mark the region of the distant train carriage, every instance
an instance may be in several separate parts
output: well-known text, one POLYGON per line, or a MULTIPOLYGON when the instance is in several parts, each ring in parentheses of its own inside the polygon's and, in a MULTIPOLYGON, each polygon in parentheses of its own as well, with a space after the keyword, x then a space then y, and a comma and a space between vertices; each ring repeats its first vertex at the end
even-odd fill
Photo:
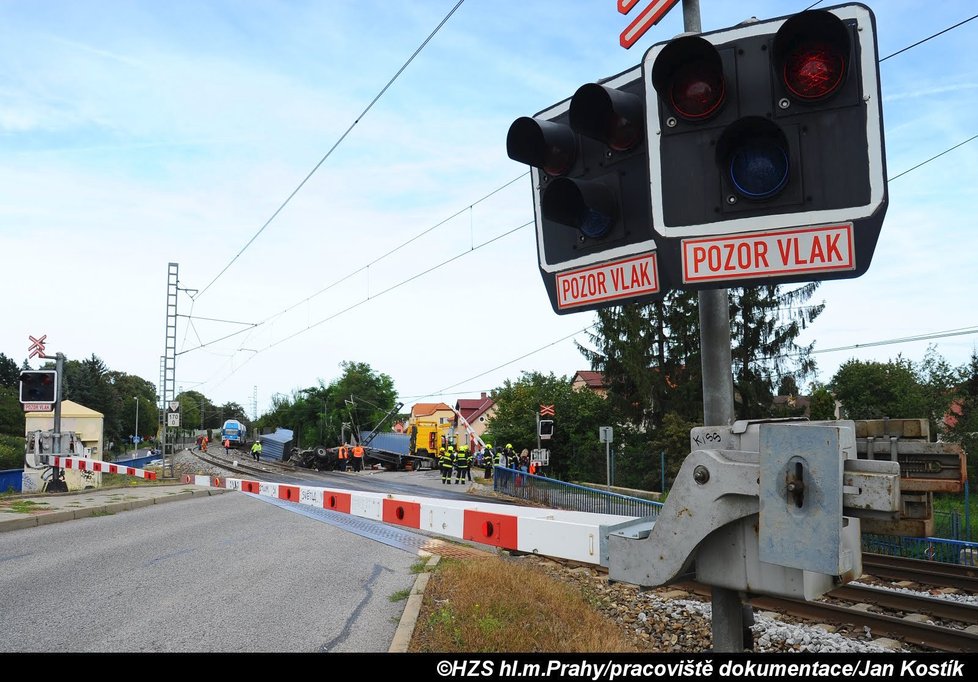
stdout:
POLYGON ((246 429, 244 424, 237 420, 230 419, 225 421, 221 430, 221 440, 227 439, 230 443, 231 447, 243 448, 246 444, 246 429))

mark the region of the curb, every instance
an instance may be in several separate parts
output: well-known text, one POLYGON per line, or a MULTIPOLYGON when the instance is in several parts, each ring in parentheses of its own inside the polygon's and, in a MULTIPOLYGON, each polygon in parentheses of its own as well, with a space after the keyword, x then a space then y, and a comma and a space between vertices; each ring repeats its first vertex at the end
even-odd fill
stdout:
POLYGON ((62 510, 27 517, 5 520, 0 518, 0 533, 96 516, 109 515, 173 501, 177 501, 223 494, 230 491, 226 489, 210 488, 199 490, 189 490, 156 497, 101 504, 69 510, 62 510))
POLYGON ((423 601, 423 595, 431 575, 429 571, 435 567, 440 561, 440 556, 421 551, 418 556, 428 557, 424 571, 419 574, 409 596, 391 644, 388 653, 407 653, 420 612, 423 601))

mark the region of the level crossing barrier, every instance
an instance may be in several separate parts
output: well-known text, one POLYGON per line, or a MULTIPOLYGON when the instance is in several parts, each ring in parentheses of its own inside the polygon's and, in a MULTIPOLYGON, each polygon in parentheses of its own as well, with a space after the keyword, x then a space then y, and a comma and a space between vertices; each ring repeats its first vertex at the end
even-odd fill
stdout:
POLYGON ((538 554, 596 565, 606 565, 605 528, 631 520, 635 517, 532 507, 521 507, 478 500, 455 500, 298 485, 233 478, 220 478, 204 476, 183 476, 183 482, 204 486, 225 488, 347 514, 417 530, 431 532, 454 539, 470 541, 518 552, 538 554))

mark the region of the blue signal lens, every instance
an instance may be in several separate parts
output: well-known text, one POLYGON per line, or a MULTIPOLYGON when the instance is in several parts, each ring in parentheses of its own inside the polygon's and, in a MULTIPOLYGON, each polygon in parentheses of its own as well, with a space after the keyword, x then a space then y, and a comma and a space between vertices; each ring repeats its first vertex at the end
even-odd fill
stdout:
POLYGON ((745 139, 730 156, 729 176, 737 192, 748 199, 767 199, 779 193, 787 184, 789 172, 788 156, 783 146, 770 137, 745 139))
POLYGON ((579 229, 584 236, 591 239, 597 239, 606 235, 609 231, 612 225, 612 220, 610 216, 597 210, 591 208, 582 214, 579 229))

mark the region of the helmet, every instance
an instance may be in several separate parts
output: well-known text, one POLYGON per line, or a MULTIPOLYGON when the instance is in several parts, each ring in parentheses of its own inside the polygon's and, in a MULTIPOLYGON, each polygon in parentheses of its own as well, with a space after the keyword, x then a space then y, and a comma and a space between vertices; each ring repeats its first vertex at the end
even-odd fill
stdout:
POLYGON ((505 447, 507 449, 511 449, 513 448, 512 444, 508 443, 507 443, 505 447))
POLYGON ((484 446, 485 449, 491 449, 492 447, 493 446, 489 443, 485 443, 484 446))

